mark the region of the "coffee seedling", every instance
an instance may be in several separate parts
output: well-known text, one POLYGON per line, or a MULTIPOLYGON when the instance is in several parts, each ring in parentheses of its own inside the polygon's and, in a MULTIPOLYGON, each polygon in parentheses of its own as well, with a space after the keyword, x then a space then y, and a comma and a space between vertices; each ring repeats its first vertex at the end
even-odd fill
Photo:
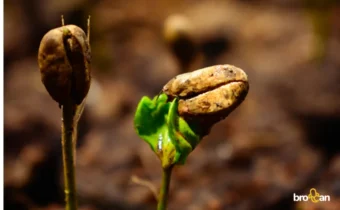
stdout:
POLYGON ((62 16, 62 26, 48 31, 44 36, 41 41, 38 54, 38 62, 41 75, 41 80, 50 96, 57 102, 62 110, 62 145, 63 161, 66 210, 77 210, 75 171, 75 147, 77 139, 77 131, 78 123, 84 107, 86 97, 90 89, 91 77, 90 62, 91 64, 91 53, 89 41, 90 17, 88 20, 88 29, 87 34, 79 27, 75 25, 64 25, 64 20, 62 16))
POLYGON ((158 210, 162 210, 166 209, 169 185, 170 185, 171 173, 173 167, 178 164, 183 165, 189 155, 199 143, 203 137, 209 133, 210 129, 214 124, 228 116, 245 98, 249 89, 248 79, 246 73, 241 69, 231 65, 219 65, 205 68, 176 76, 165 85, 161 94, 152 99, 144 96, 139 103, 135 114, 134 123, 137 134, 146 142, 158 157, 160 159, 163 171, 162 185, 158 199, 158 210))

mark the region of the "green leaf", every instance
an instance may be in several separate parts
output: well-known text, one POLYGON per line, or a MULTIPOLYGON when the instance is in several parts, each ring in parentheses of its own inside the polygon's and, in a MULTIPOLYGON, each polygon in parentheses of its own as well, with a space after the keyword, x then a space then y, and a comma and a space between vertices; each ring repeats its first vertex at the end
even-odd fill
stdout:
POLYGON ((166 103, 167 98, 163 96, 155 97, 152 101, 149 97, 144 96, 139 103, 135 114, 134 123, 137 134, 150 145, 153 151, 156 151, 159 133, 166 128, 166 115, 168 111, 169 104, 166 103))
POLYGON ((163 168, 165 168, 175 164, 184 164, 190 152, 194 149, 201 139, 193 130, 187 122, 178 115, 178 98, 176 98, 171 102, 167 102, 167 98, 166 94, 162 94, 157 96, 152 100, 147 97, 143 97, 139 103, 136 110, 134 121, 135 128, 138 135, 149 144, 151 148, 157 155, 160 158, 163 168))
POLYGON ((179 122, 180 118, 177 111, 178 107, 178 100, 176 97, 173 102, 171 104, 169 110, 168 118, 168 122, 169 136, 171 141, 174 145, 176 149, 176 155, 174 159, 174 163, 177 163, 184 164, 187 157, 192 150, 192 146, 190 144, 185 138, 185 137, 181 132, 179 129, 179 122))

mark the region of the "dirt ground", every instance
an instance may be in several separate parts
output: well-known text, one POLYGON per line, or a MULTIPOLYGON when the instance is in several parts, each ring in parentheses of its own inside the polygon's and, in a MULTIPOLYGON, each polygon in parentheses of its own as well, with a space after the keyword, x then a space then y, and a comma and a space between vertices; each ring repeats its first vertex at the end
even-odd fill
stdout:
POLYGON ((40 40, 47 31, 60 25, 60 14, 64 15, 66 24, 75 24, 85 29, 87 16, 91 14, 92 83, 84 113, 80 122, 76 172, 80 210, 109 210, 156 209, 156 200, 150 190, 131 181, 132 176, 147 180, 159 187, 161 176, 160 162, 147 145, 136 134, 133 127, 133 116, 139 100, 145 95, 152 97, 158 94, 164 84, 177 74, 217 64, 231 64, 241 68, 249 75, 250 90, 245 101, 224 120, 215 125, 211 131, 189 157, 186 164, 175 168, 170 189, 169 209, 198 210, 340 210, 340 71, 340 5, 334 0, 317 1, 269 0, 230 0, 220 1, 198 0, 170 1, 145 0, 115 1, 17 0, 4 0, 4 85, 5 89, 4 132, 5 160, 4 164, 5 210, 54 210, 63 208, 63 191, 60 132, 61 112, 56 102, 52 100, 41 83, 37 60, 37 56, 40 40), (330 195, 330 202, 293 202, 294 195, 308 195, 312 187, 322 195, 330 195), (171 30, 182 29, 187 31, 188 38, 176 44, 171 44, 171 30), (163 33, 165 26, 169 31, 166 37, 163 33))

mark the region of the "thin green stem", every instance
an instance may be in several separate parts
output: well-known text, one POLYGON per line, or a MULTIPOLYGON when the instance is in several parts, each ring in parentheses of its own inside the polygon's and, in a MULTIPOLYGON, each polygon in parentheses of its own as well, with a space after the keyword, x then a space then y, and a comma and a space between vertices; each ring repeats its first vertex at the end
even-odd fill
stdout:
POLYGON ((63 105, 62 110, 62 148, 63 158, 64 180, 64 189, 66 206, 66 210, 77 210, 76 184, 75 175, 75 144, 77 137, 77 120, 74 120, 77 107, 76 105, 70 102, 63 105))
POLYGON ((174 166, 169 166, 171 167, 165 168, 163 169, 162 176, 162 181, 160 191, 158 198, 158 201, 157 210, 166 210, 167 208, 168 195, 170 186, 171 176, 172 171, 173 167, 174 166))

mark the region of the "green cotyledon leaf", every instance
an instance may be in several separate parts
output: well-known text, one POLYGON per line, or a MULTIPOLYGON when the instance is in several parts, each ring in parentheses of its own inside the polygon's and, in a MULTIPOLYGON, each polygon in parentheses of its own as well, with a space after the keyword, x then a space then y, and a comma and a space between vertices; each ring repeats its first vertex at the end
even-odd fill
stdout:
POLYGON ((196 134, 186 122, 186 121, 181 118, 178 114, 178 98, 175 98, 171 103, 168 114, 168 122, 169 136, 176 149, 177 153, 176 152, 175 162, 180 164, 184 164, 189 154, 196 146, 199 142, 201 138, 196 134))
POLYGON ((144 140, 149 144, 153 151, 156 151, 157 147, 159 134, 163 132, 166 128, 166 116, 169 109, 169 105, 166 101, 168 96, 160 95, 158 98, 157 96, 152 100, 145 96, 142 98, 137 107, 134 119, 134 124, 137 134, 144 140))
POLYGON ((134 122, 137 133, 143 140, 147 142, 160 159, 162 164, 162 167, 165 168, 175 164, 184 164, 186 159, 192 150, 194 149, 201 139, 185 121, 178 114, 178 100, 176 97, 172 102, 167 102, 167 98, 166 94, 161 94, 152 100, 147 97, 143 97, 139 103, 135 115, 134 122))

